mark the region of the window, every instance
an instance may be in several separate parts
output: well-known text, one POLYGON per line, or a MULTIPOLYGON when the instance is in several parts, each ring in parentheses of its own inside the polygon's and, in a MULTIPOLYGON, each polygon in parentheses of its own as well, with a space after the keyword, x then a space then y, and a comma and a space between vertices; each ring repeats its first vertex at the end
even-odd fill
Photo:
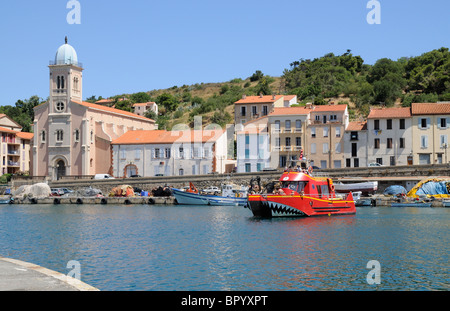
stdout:
POLYGON ((245 135, 245 144, 248 145, 250 144, 250 137, 247 133, 247 135, 245 135))
POLYGON ((41 133, 41 142, 44 143, 46 142, 46 133, 47 132, 43 131, 41 133))
POLYGON ((336 143, 335 148, 336 153, 341 153, 341 143, 336 143))
POLYGON ((56 111, 59 112, 63 112, 65 108, 65 104, 61 102, 58 102, 56 105, 56 111))
POLYGON ((291 130, 291 122, 290 120, 286 120, 285 123, 285 128, 286 132, 290 132, 291 130))
POLYGON ((374 147, 375 149, 379 149, 380 147, 380 139, 378 138, 377 137, 374 141, 374 147))
POLYGON ((430 119, 426 118, 420 118, 419 121, 419 128, 423 129, 427 129, 428 127, 429 122, 428 120, 430 119))
MULTIPOLYGON (((140 149, 136 149, 135 152, 135 158, 136 160, 140 160, 141 156, 141 151, 140 149)), ((135 175, 137 174, 132 174, 135 175)))
POLYGON ((424 135, 422 136, 421 137, 421 148, 426 149, 424 148, 428 148, 428 136, 424 135))
POLYGON ((440 135, 440 146, 442 149, 445 148, 446 145, 448 145, 447 139, 447 135, 440 135))
POLYGON ((329 152, 329 148, 328 143, 323 143, 323 153, 326 154, 329 152))
POLYGON ((275 130, 278 131, 280 130, 280 122, 281 121, 277 120, 275 122, 275 130))
POLYGON ((246 173, 250 173, 251 171, 251 164, 250 163, 246 163, 245 166, 245 171, 246 173))
POLYGON ((351 132, 350 136, 350 140, 358 140, 358 132, 354 131, 352 132, 351 132))
POLYGON ((400 138, 399 144, 399 148, 401 149, 405 148, 405 138, 400 138))
POLYGON ((383 159, 381 158, 376 158, 376 163, 381 164, 379 165, 383 165, 383 159))
POLYGON ((280 139, 279 137, 275 139, 275 145, 276 147, 280 147, 281 143, 281 137, 280 139))
POLYGON ((336 127, 336 137, 341 137, 341 128, 340 127, 336 127))
POLYGON ((324 127, 323 130, 323 137, 328 137, 329 129, 328 127, 324 127))
POLYGON ((358 149, 357 147, 357 143, 352 143, 352 157, 356 157, 358 156, 357 153, 358 149))
POLYGON ((346 159, 346 165, 347 169, 349 167, 351 167, 351 159, 346 159))
POLYGON ((302 127, 302 121, 300 120, 296 120, 296 129, 297 131, 301 131, 302 127))
POLYGON ((393 146, 392 141, 393 143, 392 139, 393 138, 387 138, 387 149, 392 149, 392 144, 393 146))
POLYGON ((291 138, 290 137, 286 137, 285 141, 286 145, 286 147, 290 147, 291 145, 291 138))
POLYGON ((354 167, 357 168, 359 167, 359 158, 355 158, 354 161, 354 167))
POLYGON ((171 157, 171 149, 169 148, 165 148, 165 158, 170 159, 171 157))
POLYGON ((311 154, 315 154, 316 152, 316 144, 314 143, 312 144, 311 145, 311 154))
POLYGON ((315 127, 311 127, 311 137, 314 138, 316 137, 316 128, 315 127))
POLYGON ((64 89, 65 87, 65 80, 63 76, 61 76, 61 89, 64 89))
POLYGON ((154 157, 155 159, 159 159, 160 157, 160 150, 161 149, 158 148, 154 149, 154 157))
POLYGON ((330 115, 330 121, 337 121, 337 115, 330 115))
POLYGON ((387 129, 390 130, 392 129, 392 119, 387 119, 386 122, 387 123, 386 126, 387 129))
POLYGON ((64 137, 63 137, 64 135, 63 130, 57 130, 56 133, 56 141, 58 142, 62 142, 64 137))
POLYGON ((252 116, 258 115, 257 114, 257 106, 252 106, 252 116))
MULTIPOLYGON (((181 147, 179 149, 179 158, 183 159, 184 157, 184 149, 185 148, 181 147)), ((180 176, 182 176, 181 174, 180 176)))
POLYGON ((445 128, 443 129, 447 128, 447 119, 445 118, 440 118, 440 123, 439 121, 440 125, 440 128, 445 128))
POLYGON ((296 145, 297 147, 301 147, 301 137, 296 137, 296 145))
POLYGON ((246 107, 244 106, 242 107, 241 108, 241 116, 246 116, 246 107))
POLYGON ((267 116, 268 114, 268 106, 263 106, 262 108, 262 112, 263 116, 267 116))
POLYGON ((405 119, 401 119, 399 120, 400 122, 399 121, 400 125, 399 128, 401 129, 405 129, 405 119))
POLYGON ((60 89, 61 85, 61 78, 59 75, 57 78, 57 89, 60 89))
POLYGON ((396 164, 396 160, 395 156, 391 156, 390 159, 390 164, 391 166, 395 166, 396 164))
POLYGON ((374 130, 379 130, 380 128, 380 120, 374 120, 374 130))
POLYGON ((74 137, 75 135, 74 139, 75 137, 75 142, 79 142, 80 140, 80 132, 77 128, 75 131, 74 137))

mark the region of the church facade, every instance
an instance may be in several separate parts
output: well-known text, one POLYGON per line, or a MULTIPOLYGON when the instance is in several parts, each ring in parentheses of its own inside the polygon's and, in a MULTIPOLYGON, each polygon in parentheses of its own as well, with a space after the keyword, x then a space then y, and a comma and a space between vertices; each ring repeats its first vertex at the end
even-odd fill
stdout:
POLYGON ((33 176, 49 176, 53 181, 66 176, 86 176, 104 173, 112 173, 112 161, 111 142, 131 130, 155 130, 155 121, 132 113, 104 106, 83 102, 82 95, 83 66, 78 60, 77 54, 74 48, 68 44, 66 39, 66 43, 57 50, 55 60, 50 62, 49 68, 50 72, 50 96, 47 102, 39 106, 35 107, 33 157, 33 176))

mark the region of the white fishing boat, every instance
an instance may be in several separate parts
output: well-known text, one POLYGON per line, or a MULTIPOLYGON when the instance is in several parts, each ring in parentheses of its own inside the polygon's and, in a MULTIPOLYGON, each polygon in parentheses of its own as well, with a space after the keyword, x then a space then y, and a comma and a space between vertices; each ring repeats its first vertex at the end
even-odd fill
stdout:
POLYGON ((337 192, 344 193, 353 192, 372 193, 376 192, 378 189, 378 183, 379 182, 376 181, 372 182, 350 183, 345 184, 341 182, 342 183, 336 183, 334 184, 336 193, 337 192))
POLYGON ((171 189, 173 194, 176 199, 178 204, 183 205, 203 205, 226 206, 247 206, 247 191, 244 189, 236 189, 231 185, 222 185, 221 195, 215 195, 203 194, 197 190, 194 185, 190 182, 190 188, 183 191, 179 189, 173 188, 171 189))

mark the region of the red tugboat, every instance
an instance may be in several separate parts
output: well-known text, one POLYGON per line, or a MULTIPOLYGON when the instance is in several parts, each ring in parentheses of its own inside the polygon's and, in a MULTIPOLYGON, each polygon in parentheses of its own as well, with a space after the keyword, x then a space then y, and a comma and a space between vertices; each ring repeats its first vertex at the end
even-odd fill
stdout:
POLYGON ((316 216, 347 215, 356 213, 355 203, 351 192, 347 194, 345 198, 336 197, 335 191, 332 179, 320 177, 313 178, 310 174, 304 171, 287 171, 280 177, 280 188, 269 194, 259 194, 249 195, 248 200, 249 206, 254 216, 266 218, 279 217, 291 217, 295 216, 299 217, 316 216))

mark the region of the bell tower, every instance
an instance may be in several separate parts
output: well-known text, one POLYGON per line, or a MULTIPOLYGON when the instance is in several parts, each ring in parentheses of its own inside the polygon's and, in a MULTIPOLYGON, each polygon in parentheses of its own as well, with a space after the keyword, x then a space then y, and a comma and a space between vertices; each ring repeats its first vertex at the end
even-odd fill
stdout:
POLYGON ((75 101, 82 102, 82 73, 83 69, 82 65, 78 60, 77 54, 74 48, 68 44, 68 40, 66 36, 65 40, 65 44, 58 48, 54 61, 51 61, 49 66, 50 72, 50 98, 49 113, 52 114, 56 113, 57 114, 70 113, 70 102, 75 101))

